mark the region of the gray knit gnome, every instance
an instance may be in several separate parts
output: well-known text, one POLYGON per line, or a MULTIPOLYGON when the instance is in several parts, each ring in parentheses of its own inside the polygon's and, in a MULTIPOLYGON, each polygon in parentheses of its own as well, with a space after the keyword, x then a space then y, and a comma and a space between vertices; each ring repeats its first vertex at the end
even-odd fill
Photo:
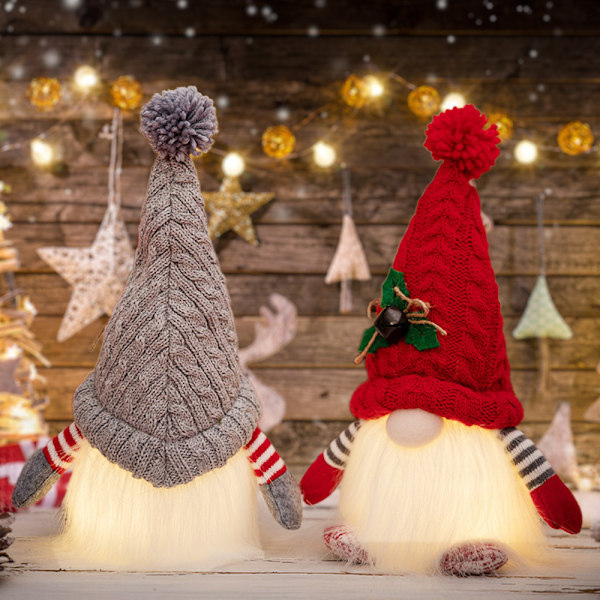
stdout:
POLYGON ((209 151, 218 126, 212 100, 190 86, 155 94, 141 111, 141 130, 158 155, 151 172, 146 199, 142 209, 134 266, 105 330, 104 341, 96 367, 75 392, 73 404, 74 423, 28 461, 15 487, 12 500, 16 507, 27 505, 41 498, 66 469, 83 437, 113 463, 158 487, 174 488, 223 465, 244 446, 266 502, 276 519, 287 529, 299 528, 301 520, 301 502, 298 487, 279 455, 258 427, 259 403, 239 364, 236 335, 228 290, 207 230, 206 216, 196 172, 190 157, 209 151))

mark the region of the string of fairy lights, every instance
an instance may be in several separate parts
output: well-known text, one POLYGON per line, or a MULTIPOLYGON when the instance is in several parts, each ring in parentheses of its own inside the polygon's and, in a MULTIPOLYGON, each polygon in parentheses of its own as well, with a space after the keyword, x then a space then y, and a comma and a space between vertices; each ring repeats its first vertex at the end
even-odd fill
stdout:
MULTIPOLYGON (((431 85, 415 85, 394 72, 385 74, 358 76, 351 73, 341 86, 339 97, 335 102, 340 102, 357 112, 378 103, 387 94, 394 83, 399 83, 409 91, 406 100, 409 110, 423 122, 441 111, 467 104, 467 99, 460 92, 452 91, 442 98, 436 88, 431 85)), ((310 147, 298 152, 296 136, 299 129, 305 127, 330 105, 315 109, 293 127, 282 124, 269 126, 261 136, 263 155, 276 160, 291 160, 310 153, 315 164, 322 169, 327 169, 339 162, 335 146, 322 139, 314 141, 310 147)), ((104 82, 97 70, 88 65, 82 65, 73 74, 72 85, 82 98, 104 91, 111 104, 121 109, 130 111, 138 109, 143 99, 142 87, 136 79, 129 75, 124 75, 109 83, 104 82)), ((588 123, 577 120, 563 125, 558 132, 557 143, 559 151, 572 156, 588 153, 594 150, 594 136, 588 123)), ((58 78, 38 77, 31 80, 27 94, 31 104, 41 111, 50 111, 55 108, 61 98, 62 86, 58 78)), ((59 121, 29 142, 31 159, 36 166, 51 167, 60 158, 60 148, 48 139, 48 132, 63 122, 59 121)), ((223 151, 217 148, 215 153, 223 155, 221 166, 225 176, 238 177, 246 170, 246 161, 252 159, 237 151, 223 151)), ((538 159, 540 147, 531 139, 526 138, 516 141, 513 153, 515 160, 521 164, 532 165, 538 159)), ((506 112, 494 112, 488 115, 488 122, 497 126, 501 143, 513 138, 515 130, 514 122, 506 112)), ((20 147, 24 143, 4 144, 0 149, 5 151, 20 147)), ((557 150, 554 148, 541 148, 545 150, 557 150)))

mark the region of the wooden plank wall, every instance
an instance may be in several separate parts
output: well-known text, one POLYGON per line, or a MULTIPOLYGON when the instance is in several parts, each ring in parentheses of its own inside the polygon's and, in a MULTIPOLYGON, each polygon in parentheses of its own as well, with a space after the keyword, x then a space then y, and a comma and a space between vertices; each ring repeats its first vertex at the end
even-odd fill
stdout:
MULTIPOLYGON (((62 102, 54 112, 37 113, 24 97, 31 76, 55 76, 66 82, 79 64, 95 64, 108 81, 126 73, 141 80, 146 97, 167 87, 192 84, 221 101, 219 149, 237 149, 249 156, 249 168, 241 180, 246 190, 273 191, 277 198, 254 216, 261 245, 255 249, 228 233, 216 246, 231 292, 241 346, 251 341, 259 307, 273 291, 292 298, 300 311, 297 337, 284 351, 254 368, 259 377, 287 399, 286 421, 271 432, 283 455, 298 473, 349 420, 348 399, 363 377, 363 370, 352 365, 357 340, 366 324, 362 311, 377 292, 419 197, 437 168, 422 145, 424 125, 406 109, 406 88, 393 84, 386 108, 353 115, 335 106, 299 132, 299 147, 305 149, 340 119, 341 125, 331 138, 351 168, 355 217, 373 273, 372 281, 354 284, 355 306, 350 316, 337 315, 338 289, 323 282, 340 231, 341 181, 339 170, 318 171, 306 156, 289 163, 277 163, 261 155, 260 137, 265 127, 277 123, 276 109, 288 107, 292 124, 337 96, 341 82, 350 73, 371 69, 391 70, 418 84, 429 80, 443 93, 456 88, 484 110, 503 108, 515 119, 517 138, 528 136, 547 148, 534 168, 521 168, 512 160, 508 143, 495 168, 478 183, 484 209, 497 223, 489 238, 493 265, 497 273, 514 384, 526 408, 526 430, 538 438, 547 427, 557 401, 572 402, 574 430, 581 462, 600 461, 600 426, 583 420, 583 413, 599 394, 600 326, 600 208, 597 152, 572 158, 555 151, 557 127, 573 119, 586 120, 599 135, 600 27, 594 2, 502 2, 498 7, 475 0, 458 2, 317 0, 258 3, 255 17, 245 1, 176 2, 135 0, 118 2, 86 1, 74 10, 59 9, 54 2, 19 0, 10 12, 0 8, 0 131, 3 141, 24 143, 24 147, 0 154, 0 178, 14 187, 8 202, 15 226, 11 233, 23 260, 17 283, 30 294, 40 313, 33 328, 53 366, 43 370, 52 402, 46 413, 54 432, 70 418, 71 394, 98 357, 91 345, 104 324, 98 321, 64 344, 56 343, 55 335, 70 295, 68 286, 37 257, 36 248, 49 245, 86 246, 92 241, 106 206, 108 143, 97 136, 112 111, 102 100, 62 102), (537 351, 535 342, 515 342, 510 336, 535 281, 537 258, 534 194, 548 191, 544 226, 550 287, 556 303, 576 334, 571 341, 551 343, 553 401, 542 407, 531 402, 536 379, 537 351), (55 130, 65 149, 65 170, 52 174, 31 166, 26 141, 57 122, 55 130)), ((124 213, 133 241, 153 154, 137 130, 137 114, 126 115, 123 183, 124 213)), ((218 189, 220 158, 214 155, 196 163, 205 190, 218 189)))

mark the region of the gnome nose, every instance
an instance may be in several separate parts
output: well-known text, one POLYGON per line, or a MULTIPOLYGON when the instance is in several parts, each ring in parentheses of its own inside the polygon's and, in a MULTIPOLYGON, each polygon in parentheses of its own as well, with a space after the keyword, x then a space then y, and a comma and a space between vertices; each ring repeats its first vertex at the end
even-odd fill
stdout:
POLYGON ((392 412, 387 418, 386 427, 386 431, 389 438, 398 445, 403 447, 416 448, 430 443, 440 435, 444 426, 444 420, 439 416, 421 409, 401 409, 392 412))
POLYGON ((410 324, 406 314, 400 309, 394 306, 386 306, 380 313, 374 322, 374 327, 389 344, 395 344, 405 337, 410 324))

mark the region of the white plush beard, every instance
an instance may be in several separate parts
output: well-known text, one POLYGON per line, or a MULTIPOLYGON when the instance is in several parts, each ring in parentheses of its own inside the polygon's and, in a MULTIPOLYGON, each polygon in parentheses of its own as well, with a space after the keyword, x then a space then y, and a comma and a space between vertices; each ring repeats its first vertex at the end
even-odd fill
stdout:
POLYGON ((101 453, 85 442, 77 456, 64 504, 64 530, 54 545, 59 562, 72 566, 80 562, 97 566, 121 569, 156 570, 192 568, 196 570, 210 569, 226 563, 261 557, 257 517, 257 483, 243 448, 222 467, 175 488, 157 488, 108 461, 101 453))
POLYGON ((397 573, 418 572, 435 572, 442 554, 452 546, 466 541, 481 540, 494 542, 506 549, 513 561, 533 561, 544 556, 544 537, 540 520, 527 491, 494 431, 465 426, 455 421, 445 420, 442 432, 435 440, 419 448, 401 447, 390 440, 386 433, 386 416, 376 420, 365 422, 357 433, 342 482, 340 510, 345 523, 351 527, 376 567, 381 571, 397 573))

